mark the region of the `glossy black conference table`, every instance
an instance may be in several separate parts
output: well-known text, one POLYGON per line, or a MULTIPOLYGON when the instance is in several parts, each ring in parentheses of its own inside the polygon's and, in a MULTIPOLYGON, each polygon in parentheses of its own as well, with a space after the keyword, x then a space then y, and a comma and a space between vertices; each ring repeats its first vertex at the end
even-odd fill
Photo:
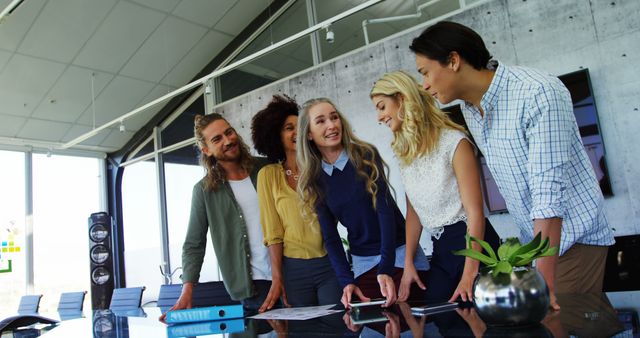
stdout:
POLYGON ((158 321, 160 308, 145 308, 140 312, 126 315, 114 314, 108 311, 94 311, 91 316, 64 321, 57 325, 43 330, 41 337, 49 338, 90 337, 100 338, 177 337, 383 337, 564 337, 631 337, 630 331, 625 331, 612 307, 604 294, 559 294, 560 311, 551 313, 538 325, 526 327, 487 327, 472 308, 460 308, 452 311, 421 317, 413 317, 408 304, 398 304, 388 311, 366 314, 372 319, 385 317, 383 321, 361 324, 355 324, 351 313, 343 312, 315 319, 300 321, 240 319, 168 326, 158 321))

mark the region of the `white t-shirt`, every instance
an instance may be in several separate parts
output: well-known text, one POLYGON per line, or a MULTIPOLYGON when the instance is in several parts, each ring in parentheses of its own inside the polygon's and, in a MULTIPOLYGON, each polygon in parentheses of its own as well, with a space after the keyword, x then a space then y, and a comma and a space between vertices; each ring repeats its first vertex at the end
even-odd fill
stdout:
POLYGON ((400 170, 406 193, 423 227, 429 231, 437 240, 444 230, 444 225, 450 225, 467 218, 462 204, 457 182, 453 168, 453 157, 456 149, 461 140, 467 138, 465 134, 457 130, 443 129, 436 147, 429 153, 416 159, 410 164, 406 166, 401 165, 400 170))
POLYGON ((272 280, 270 258, 267 247, 263 243, 263 234, 260 222, 259 202, 256 190, 252 183, 250 176, 246 178, 238 181, 228 180, 236 200, 240 206, 247 228, 249 239, 251 255, 250 263, 251 267, 253 280, 272 280))

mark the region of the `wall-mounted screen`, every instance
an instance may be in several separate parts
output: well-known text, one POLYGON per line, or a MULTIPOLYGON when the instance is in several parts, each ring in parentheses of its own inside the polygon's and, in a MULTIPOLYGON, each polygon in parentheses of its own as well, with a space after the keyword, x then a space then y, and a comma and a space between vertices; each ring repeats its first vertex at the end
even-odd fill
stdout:
MULTIPOLYGON (((588 70, 584 69, 558 77, 570 91, 575 115, 584 147, 594 169, 596 177, 599 181, 604 196, 613 196, 605 158, 605 150, 600 129, 598 115, 588 70)), ((485 203, 491 214, 507 212, 506 204, 485 162, 485 158, 478 152, 479 161, 481 166, 483 189, 485 203)), ((442 109, 448 113, 452 120, 467 128, 459 106, 453 105, 442 109)))

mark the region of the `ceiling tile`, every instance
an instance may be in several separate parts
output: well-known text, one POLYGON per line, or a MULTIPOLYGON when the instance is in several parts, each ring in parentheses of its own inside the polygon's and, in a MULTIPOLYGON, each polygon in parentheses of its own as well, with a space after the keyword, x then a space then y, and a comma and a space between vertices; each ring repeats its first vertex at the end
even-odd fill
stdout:
POLYGON ((27 34, 18 50, 23 53, 63 62, 70 62, 93 33, 115 3, 115 0, 88 1, 84 0, 57 0, 48 2, 41 14, 27 34))
POLYGON ((29 116, 43 97, 49 90, 63 71, 65 66, 59 63, 43 60, 22 55, 16 54, 8 63, 0 76, 0 112, 7 113, 12 115, 29 116))
MULTIPOLYGON (((36 18, 46 1, 44 0, 30 0, 28 1, 24 1, 12 14, 4 18, 2 24, 0 31, 0 48, 15 51, 36 18)), ((6 5, 0 8, 5 9, 6 5)))
POLYGON ((22 117, 13 116, 0 114, 0 119, 3 123, 0 123, 0 136, 5 137, 15 137, 18 132, 24 124, 26 122, 26 118, 22 117))
POLYGON ((159 82, 190 50, 201 38, 206 32, 205 28, 174 17, 168 17, 128 62, 120 73, 132 77, 153 82, 159 82))
POLYGON ((232 38, 225 34, 213 30, 208 32, 206 36, 176 65, 161 82, 177 87, 181 87, 189 82, 230 42, 232 38))
POLYGON ((55 120, 65 122, 75 122, 86 109, 91 108, 92 96, 97 96, 113 78, 113 75, 106 73, 101 73, 80 67, 70 66, 63 74, 34 112, 32 116, 48 120, 55 120), (92 93, 92 73, 94 74, 93 79, 93 95, 92 93))
POLYGON ((182 1, 174 10, 172 14, 190 21, 209 27, 213 27, 225 14, 231 7, 235 4, 236 0, 218 0, 214 1, 208 0, 189 0, 185 1, 182 1))
POLYGON ((12 54, 12 53, 0 50, 0 70, 4 69, 3 68, 10 58, 12 54))
POLYGON ((75 64, 114 73, 118 72, 162 21, 166 15, 154 10, 128 2, 120 1, 91 38, 82 49, 74 61, 75 64))
MULTIPOLYGON (((96 115, 96 124, 99 125, 109 122, 135 109, 138 102, 150 92, 155 84, 121 76, 117 76, 103 91, 96 99, 95 105, 96 115)), ((84 125, 92 125, 93 117, 92 107, 88 107, 77 122, 84 125)))
MULTIPOLYGON (((67 132, 65 136, 60 141, 65 143, 70 141, 88 132, 92 129, 91 127, 82 125, 74 124, 67 132)), ((80 144, 84 145, 95 146, 99 146, 104 140, 111 132, 111 129, 107 128, 96 135, 80 143, 80 144)))
POLYGON ((48 121, 36 119, 28 119, 22 130, 18 133, 17 137, 28 139, 34 139, 55 142, 60 141, 70 128, 72 124, 53 121, 48 121))
POLYGON ((239 0, 224 16, 214 27, 217 30, 236 36, 267 7, 267 3, 262 1, 248 0, 239 0))
POLYGON ((163 0, 159 1, 157 0, 132 0, 132 1, 143 5, 166 13, 170 13, 180 1, 181 0, 163 0))

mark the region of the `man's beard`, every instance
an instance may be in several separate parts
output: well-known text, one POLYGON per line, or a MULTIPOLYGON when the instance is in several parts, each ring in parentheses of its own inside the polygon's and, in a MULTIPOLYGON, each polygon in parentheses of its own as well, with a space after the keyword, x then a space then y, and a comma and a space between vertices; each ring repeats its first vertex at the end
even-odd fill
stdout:
POLYGON ((218 155, 220 156, 215 157, 216 161, 221 162, 237 162, 240 160, 242 153, 242 148, 241 143, 237 142, 234 143, 226 146, 222 153, 218 155), (227 154, 228 150, 234 147, 235 146, 237 146, 237 151, 235 154, 231 155, 227 154))

